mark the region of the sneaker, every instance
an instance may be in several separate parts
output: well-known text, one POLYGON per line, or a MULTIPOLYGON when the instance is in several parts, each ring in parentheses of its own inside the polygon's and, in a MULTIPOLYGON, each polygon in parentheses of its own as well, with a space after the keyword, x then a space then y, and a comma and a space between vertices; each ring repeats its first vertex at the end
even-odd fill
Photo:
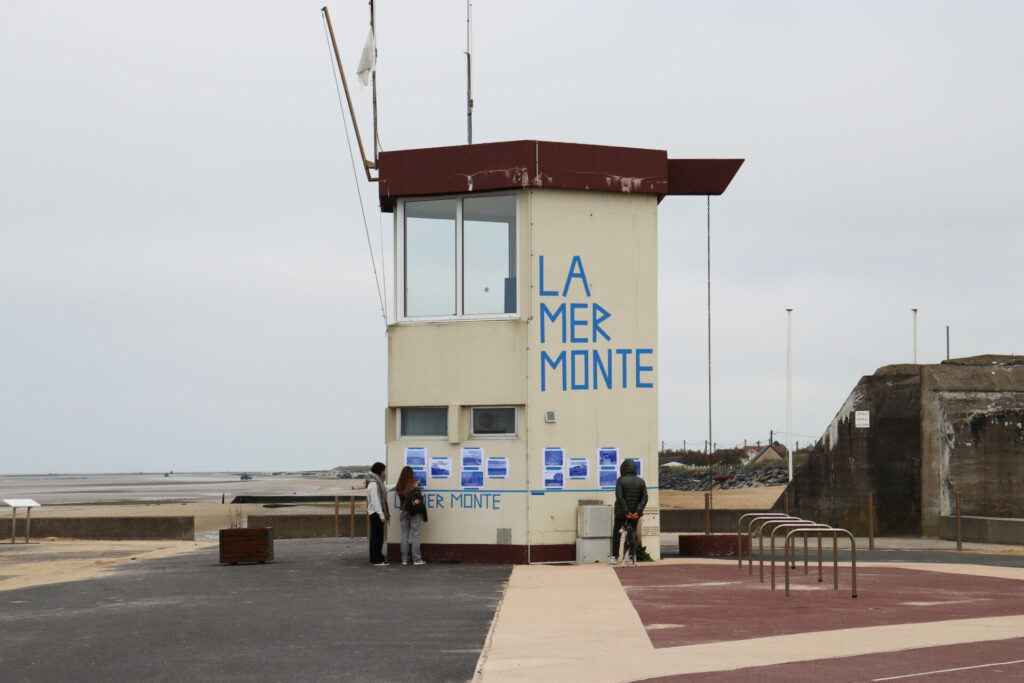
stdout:
POLYGON ((609 555, 608 559, 607 557, 607 562, 610 563, 614 564, 618 562, 618 558, 617 557, 613 555, 609 555))
POLYGON ((409 565, 411 564, 410 560, 407 559, 403 559, 402 561, 402 565, 409 565))
POLYGON ((380 567, 384 566, 388 566, 391 564, 385 560, 385 561, 377 563, 371 563, 375 566, 380 567))
POLYGON ((420 559, 421 560, 416 560, 412 563, 415 565, 423 565, 427 564, 424 560, 420 559))

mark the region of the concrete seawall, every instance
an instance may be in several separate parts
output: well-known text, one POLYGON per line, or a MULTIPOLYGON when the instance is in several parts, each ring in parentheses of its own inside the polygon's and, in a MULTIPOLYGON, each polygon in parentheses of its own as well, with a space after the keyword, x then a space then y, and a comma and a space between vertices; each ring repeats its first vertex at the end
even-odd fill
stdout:
POLYGON ((247 519, 247 528, 274 527, 274 539, 344 537, 367 537, 367 519, 364 513, 355 515, 354 534, 350 533, 349 514, 342 514, 338 519, 338 530, 336 535, 335 526, 335 518, 334 514, 282 515, 249 515, 247 519))
MULTIPOLYGON (((76 517, 72 518, 46 517, 32 518, 30 528, 31 537, 36 539, 49 537, 87 539, 122 540, 195 540, 195 522, 192 516, 179 517, 76 517)), ((0 519, 0 540, 11 538, 11 518, 0 519)), ((24 517, 18 517, 15 536, 24 538, 26 529, 26 521, 24 517)))
MULTIPOLYGON (((1001 518, 974 516, 961 516, 961 540, 967 542, 995 544, 1024 545, 1024 519, 1016 518, 1001 518)), ((940 520, 940 538, 947 540, 957 540, 956 516, 942 516, 940 520)))

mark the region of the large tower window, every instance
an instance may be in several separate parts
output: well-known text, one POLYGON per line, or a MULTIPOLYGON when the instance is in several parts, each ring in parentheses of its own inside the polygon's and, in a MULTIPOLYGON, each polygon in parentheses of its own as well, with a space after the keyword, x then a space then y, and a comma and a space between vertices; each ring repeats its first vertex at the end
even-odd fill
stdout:
POLYGON ((446 318, 472 316, 515 315, 517 306, 516 197, 511 195, 404 201, 404 221, 402 233, 403 315, 407 318, 446 318))

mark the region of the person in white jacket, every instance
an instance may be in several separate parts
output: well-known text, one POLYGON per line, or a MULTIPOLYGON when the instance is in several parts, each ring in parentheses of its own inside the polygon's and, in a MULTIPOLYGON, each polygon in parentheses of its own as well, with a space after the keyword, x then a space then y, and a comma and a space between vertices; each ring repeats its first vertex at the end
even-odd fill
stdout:
POLYGON ((388 566, 389 564, 383 551, 384 541, 384 525, 390 518, 387 500, 387 488, 383 479, 385 472, 385 465, 380 462, 375 462, 366 476, 367 499, 367 511, 369 522, 369 562, 376 566, 388 566))

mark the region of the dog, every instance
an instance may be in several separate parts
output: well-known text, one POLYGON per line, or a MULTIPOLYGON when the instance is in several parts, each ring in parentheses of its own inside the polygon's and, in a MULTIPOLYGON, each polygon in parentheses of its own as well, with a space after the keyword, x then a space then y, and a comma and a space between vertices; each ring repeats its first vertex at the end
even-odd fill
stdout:
POLYGON ((620 562, 620 566, 636 566, 637 540, 636 529, 630 523, 624 523, 620 531, 620 549, 619 554, 620 562))

